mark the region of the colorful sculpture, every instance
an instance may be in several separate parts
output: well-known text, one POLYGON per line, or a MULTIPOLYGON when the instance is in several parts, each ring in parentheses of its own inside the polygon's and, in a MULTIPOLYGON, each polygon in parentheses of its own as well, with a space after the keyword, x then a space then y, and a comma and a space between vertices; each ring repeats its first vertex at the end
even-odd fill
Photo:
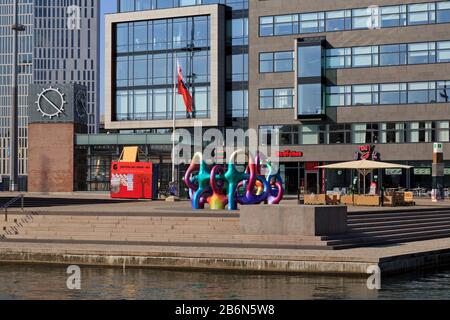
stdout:
POLYGON ((226 208, 231 211, 238 209, 238 204, 245 205, 255 205, 266 202, 270 205, 274 205, 278 204, 282 201, 284 193, 282 178, 278 172, 274 172, 273 167, 269 161, 264 165, 268 170, 267 178, 260 173, 263 166, 259 154, 254 159, 249 156, 249 163, 245 171, 241 172, 237 169, 235 163, 237 156, 243 151, 237 151, 232 154, 226 167, 219 165, 215 165, 211 168, 204 162, 202 153, 196 153, 188 169, 184 178, 184 182, 189 189, 189 193, 192 203, 192 208, 196 210, 203 209, 207 203, 211 210, 223 210, 226 208))

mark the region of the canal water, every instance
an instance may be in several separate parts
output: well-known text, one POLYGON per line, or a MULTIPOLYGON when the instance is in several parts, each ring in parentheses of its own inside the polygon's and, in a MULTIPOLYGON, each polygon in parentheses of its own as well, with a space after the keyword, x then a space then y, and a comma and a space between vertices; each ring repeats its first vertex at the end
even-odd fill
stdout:
POLYGON ((92 267, 81 267, 81 290, 68 290, 67 285, 67 266, 63 266, 0 264, 0 300, 21 299, 141 299, 149 300, 162 299, 211 299, 281 299, 285 300, 296 299, 450 299, 450 269, 417 274, 409 274, 383 279, 381 291, 368 290, 365 278, 349 277, 300 275, 248 274, 224 272, 190 272, 144 269, 131 269, 92 267))

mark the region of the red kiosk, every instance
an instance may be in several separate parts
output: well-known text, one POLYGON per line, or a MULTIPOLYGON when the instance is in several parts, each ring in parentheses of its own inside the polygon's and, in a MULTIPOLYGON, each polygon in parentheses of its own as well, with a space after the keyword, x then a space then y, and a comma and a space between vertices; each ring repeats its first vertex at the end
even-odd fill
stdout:
POLYGON ((153 199, 153 166, 151 162, 139 162, 138 157, 138 147, 125 147, 118 162, 112 162, 111 167, 111 198, 128 199, 153 199))

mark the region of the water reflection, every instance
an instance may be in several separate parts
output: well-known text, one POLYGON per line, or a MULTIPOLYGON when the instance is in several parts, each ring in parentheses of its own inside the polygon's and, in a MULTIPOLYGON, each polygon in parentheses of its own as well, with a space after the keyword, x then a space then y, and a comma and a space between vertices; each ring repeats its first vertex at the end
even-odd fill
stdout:
POLYGON ((0 264, 0 299, 146 299, 150 300, 161 299, 267 299, 363 299, 450 298, 450 272, 438 272, 421 275, 410 275, 383 280, 383 289, 379 292, 368 290, 366 286, 366 279, 355 277, 319 276, 303 275, 274 275, 240 274, 225 272, 189 272, 143 269, 128 269, 124 271, 118 268, 82 267, 81 291, 72 291, 67 289, 66 284, 67 278, 66 267, 60 266, 0 264))

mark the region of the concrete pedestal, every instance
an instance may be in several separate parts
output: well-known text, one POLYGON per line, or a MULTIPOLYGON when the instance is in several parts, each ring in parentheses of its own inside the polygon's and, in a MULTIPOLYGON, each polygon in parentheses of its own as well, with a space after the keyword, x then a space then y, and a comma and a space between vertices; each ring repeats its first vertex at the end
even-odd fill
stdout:
POLYGON ((245 234, 254 234, 259 235, 263 234, 280 235, 322 236, 347 233, 347 207, 343 206, 282 206, 245 206, 241 207, 240 218, 240 224, 241 232, 245 234))

